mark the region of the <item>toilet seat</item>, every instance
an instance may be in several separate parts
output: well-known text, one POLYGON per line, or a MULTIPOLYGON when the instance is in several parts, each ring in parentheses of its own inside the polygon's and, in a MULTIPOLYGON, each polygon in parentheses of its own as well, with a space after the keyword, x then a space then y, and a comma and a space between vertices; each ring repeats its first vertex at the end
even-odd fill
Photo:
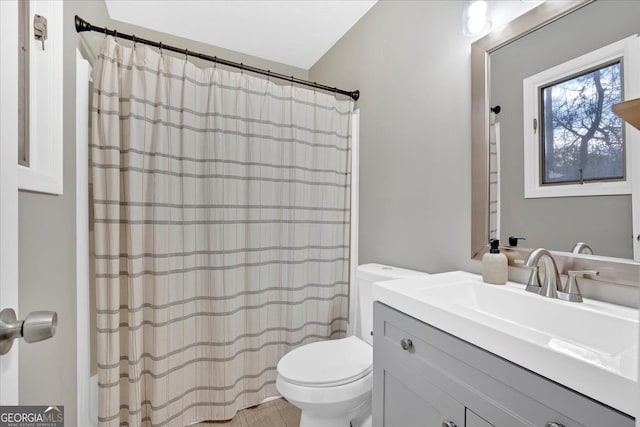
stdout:
POLYGON ((368 344, 356 337, 352 336, 344 339, 324 341, 308 344, 291 351, 282 358, 277 366, 277 370, 282 379, 292 384, 310 387, 330 387, 344 385, 358 380, 368 375, 372 370, 372 348, 368 344))

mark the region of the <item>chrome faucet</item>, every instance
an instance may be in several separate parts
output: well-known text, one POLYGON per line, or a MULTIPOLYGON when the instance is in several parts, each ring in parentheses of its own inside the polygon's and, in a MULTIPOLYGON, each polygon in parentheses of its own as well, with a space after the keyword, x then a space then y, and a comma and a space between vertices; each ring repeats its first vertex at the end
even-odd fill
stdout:
POLYGON ((527 290, 549 298, 559 298, 559 292, 563 292, 563 287, 555 261, 549 251, 543 248, 539 248, 534 250, 530 253, 525 261, 524 266, 532 269, 531 275, 527 286, 527 290), (544 281, 541 285, 539 267, 538 265, 540 260, 543 260, 544 272, 544 281))

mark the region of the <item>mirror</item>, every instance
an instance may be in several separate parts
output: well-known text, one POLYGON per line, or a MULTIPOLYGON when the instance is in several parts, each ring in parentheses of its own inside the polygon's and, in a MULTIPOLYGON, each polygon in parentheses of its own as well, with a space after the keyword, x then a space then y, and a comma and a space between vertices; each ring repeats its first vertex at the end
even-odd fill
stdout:
MULTIPOLYGON (((598 217, 611 218, 611 228, 606 228, 601 220, 594 220, 591 215, 595 208, 587 202, 593 201, 594 197, 577 197, 524 199, 522 143, 523 139, 522 80, 543 70, 628 36, 615 18, 599 19, 597 26, 608 25, 612 27, 605 40, 599 41, 602 32, 593 30, 593 23, 581 38, 591 39, 591 48, 572 42, 572 30, 567 31, 564 25, 578 25, 574 21, 589 14, 589 8, 607 7, 600 2, 580 1, 546 2, 503 27, 472 44, 472 257, 478 258, 485 252, 492 222, 495 229, 496 219, 490 214, 490 108, 500 104, 501 110, 495 120, 500 123, 501 150, 516 148, 514 153, 501 156, 501 181, 499 223, 501 243, 507 244, 506 238, 511 235, 527 237, 527 241, 519 243, 524 247, 506 251, 511 263, 516 259, 523 259, 531 248, 542 247, 552 250, 565 271, 582 266, 593 268, 597 265, 606 270, 600 280, 637 285, 640 264, 632 262, 631 196, 614 196, 595 202, 606 211, 598 217), (581 241, 592 245, 596 256, 570 254, 573 245, 581 241), (543 58, 535 62, 536 39, 546 39, 546 47, 537 47, 537 54, 543 58), (585 211, 583 228, 578 230, 576 216, 585 211), (493 93, 494 85, 506 85, 499 93, 493 93), (569 48, 569 52, 559 52, 558 47, 569 48), (526 63, 535 69, 523 69, 526 63), (527 54, 525 48, 534 49, 527 54)), ((635 34, 640 31, 636 12, 630 18, 636 25, 635 34)))
MULTIPOLYGON (((537 133, 529 121, 523 123, 523 107, 532 103, 523 101, 523 80, 558 66, 578 57, 589 58, 597 50, 626 38, 640 31, 640 21, 637 17, 638 6, 632 2, 624 2, 611 6, 604 2, 594 2, 490 54, 490 106, 500 105, 502 111, 494 117, 499 130, 500 158, 500 239, 505 242, 508 236, 525 236, 527 247, 541 247, 570 252, 577 242, 586 242, 597 255, 633 259, 633 238, 630 187, 620 191, 628 194, 576 196, 581 194, 578 189, 611 186, 621 181, 587 181, 583 184, 547 184, 541 189, 566 194, 561 197, 527 197, 524 176, 533 172, 527 171, 524 163, 523 132, 532 137, 533 145, 537 145, 538 136, 544 133, 542 115, 539 116, 540 128, 537 133)), ((596 131, 594 136, 613 141, 613 135, 622 135, 622 120, 611 111, 611 102, 604 106, 599 123, 589 123, 596 131), (607 132, 609 128, 616 129, 617 133, 607 132)), ((574 97, 578 90, 589 91, 592 78, 583 77, 566 83, 570 88, 556 98, 575 109, 560 113, 565 117, 581 112, 574 97)), ((588 134, 589 130, 555 116, 553 121, 564 125, 569 135, 588 134)), ((594 151, 606 146, 619 147, 632 145, 629 134, 625 144, 592 144, 587 147, 594 151)), ((639 73, 628 70, 630 61, 623 61, 626 78, 640 79, 639 73)), ((565 149, 561 158, 567 163, 574 150, 565 149)), ((620 167, 619 175, 625 178, 622 157, 618 156, 620 167)), ((597 73, 601 88, 607 80, 603 73, 597 73)), ((566 73, 580 72, 581 68, 567 67, 566 73)), ((555 92, 561 92, 560 83, 556 83, 555 92)), ((584 164, 599 163, 596 158, 584 164)), ((621 74, 618 70, 616 83, 620 81, 621 74)), ((585 104, 592 100, 585 95, 585 104)), ((547 81, 557 81, 554 75, 547 81)), ((544 121, 553 127, 552 120, 544 121)))

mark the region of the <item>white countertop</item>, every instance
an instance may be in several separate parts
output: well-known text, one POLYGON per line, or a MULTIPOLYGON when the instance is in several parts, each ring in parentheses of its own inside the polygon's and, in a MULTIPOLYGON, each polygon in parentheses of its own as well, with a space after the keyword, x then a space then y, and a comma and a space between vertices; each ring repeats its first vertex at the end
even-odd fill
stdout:
POLYGON ((524 291, 524 285, 510 282, 503 286, 485 284, 479 275, 458 271, 420 277, 379 282, 373 285, 373 299, 462 339, 583 394, 632 416, 636 415, 638 403, 637 373, 638 369, 638 310, 588 299, 580 304, 546 298, 524 291))

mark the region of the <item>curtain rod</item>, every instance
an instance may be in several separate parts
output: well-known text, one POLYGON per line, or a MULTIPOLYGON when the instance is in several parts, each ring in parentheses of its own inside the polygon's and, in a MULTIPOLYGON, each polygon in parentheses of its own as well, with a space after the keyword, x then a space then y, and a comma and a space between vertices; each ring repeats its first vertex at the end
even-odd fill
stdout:
POLYGON ((147 45, 155 47, 161 50, 166 50, 221 64, 231 67, 291 82, 298 84, 348 96, 357 102, 360 95, 359 90, 351 91, 347 91, 290 76, 255 67, 208 55, 183 49, 153 41, 127 34, 121 33, 116 30, 95 26, 76 15, 75 18, 75 28, 78 33, 82 32, 93 31, 120 38, 147 45))

